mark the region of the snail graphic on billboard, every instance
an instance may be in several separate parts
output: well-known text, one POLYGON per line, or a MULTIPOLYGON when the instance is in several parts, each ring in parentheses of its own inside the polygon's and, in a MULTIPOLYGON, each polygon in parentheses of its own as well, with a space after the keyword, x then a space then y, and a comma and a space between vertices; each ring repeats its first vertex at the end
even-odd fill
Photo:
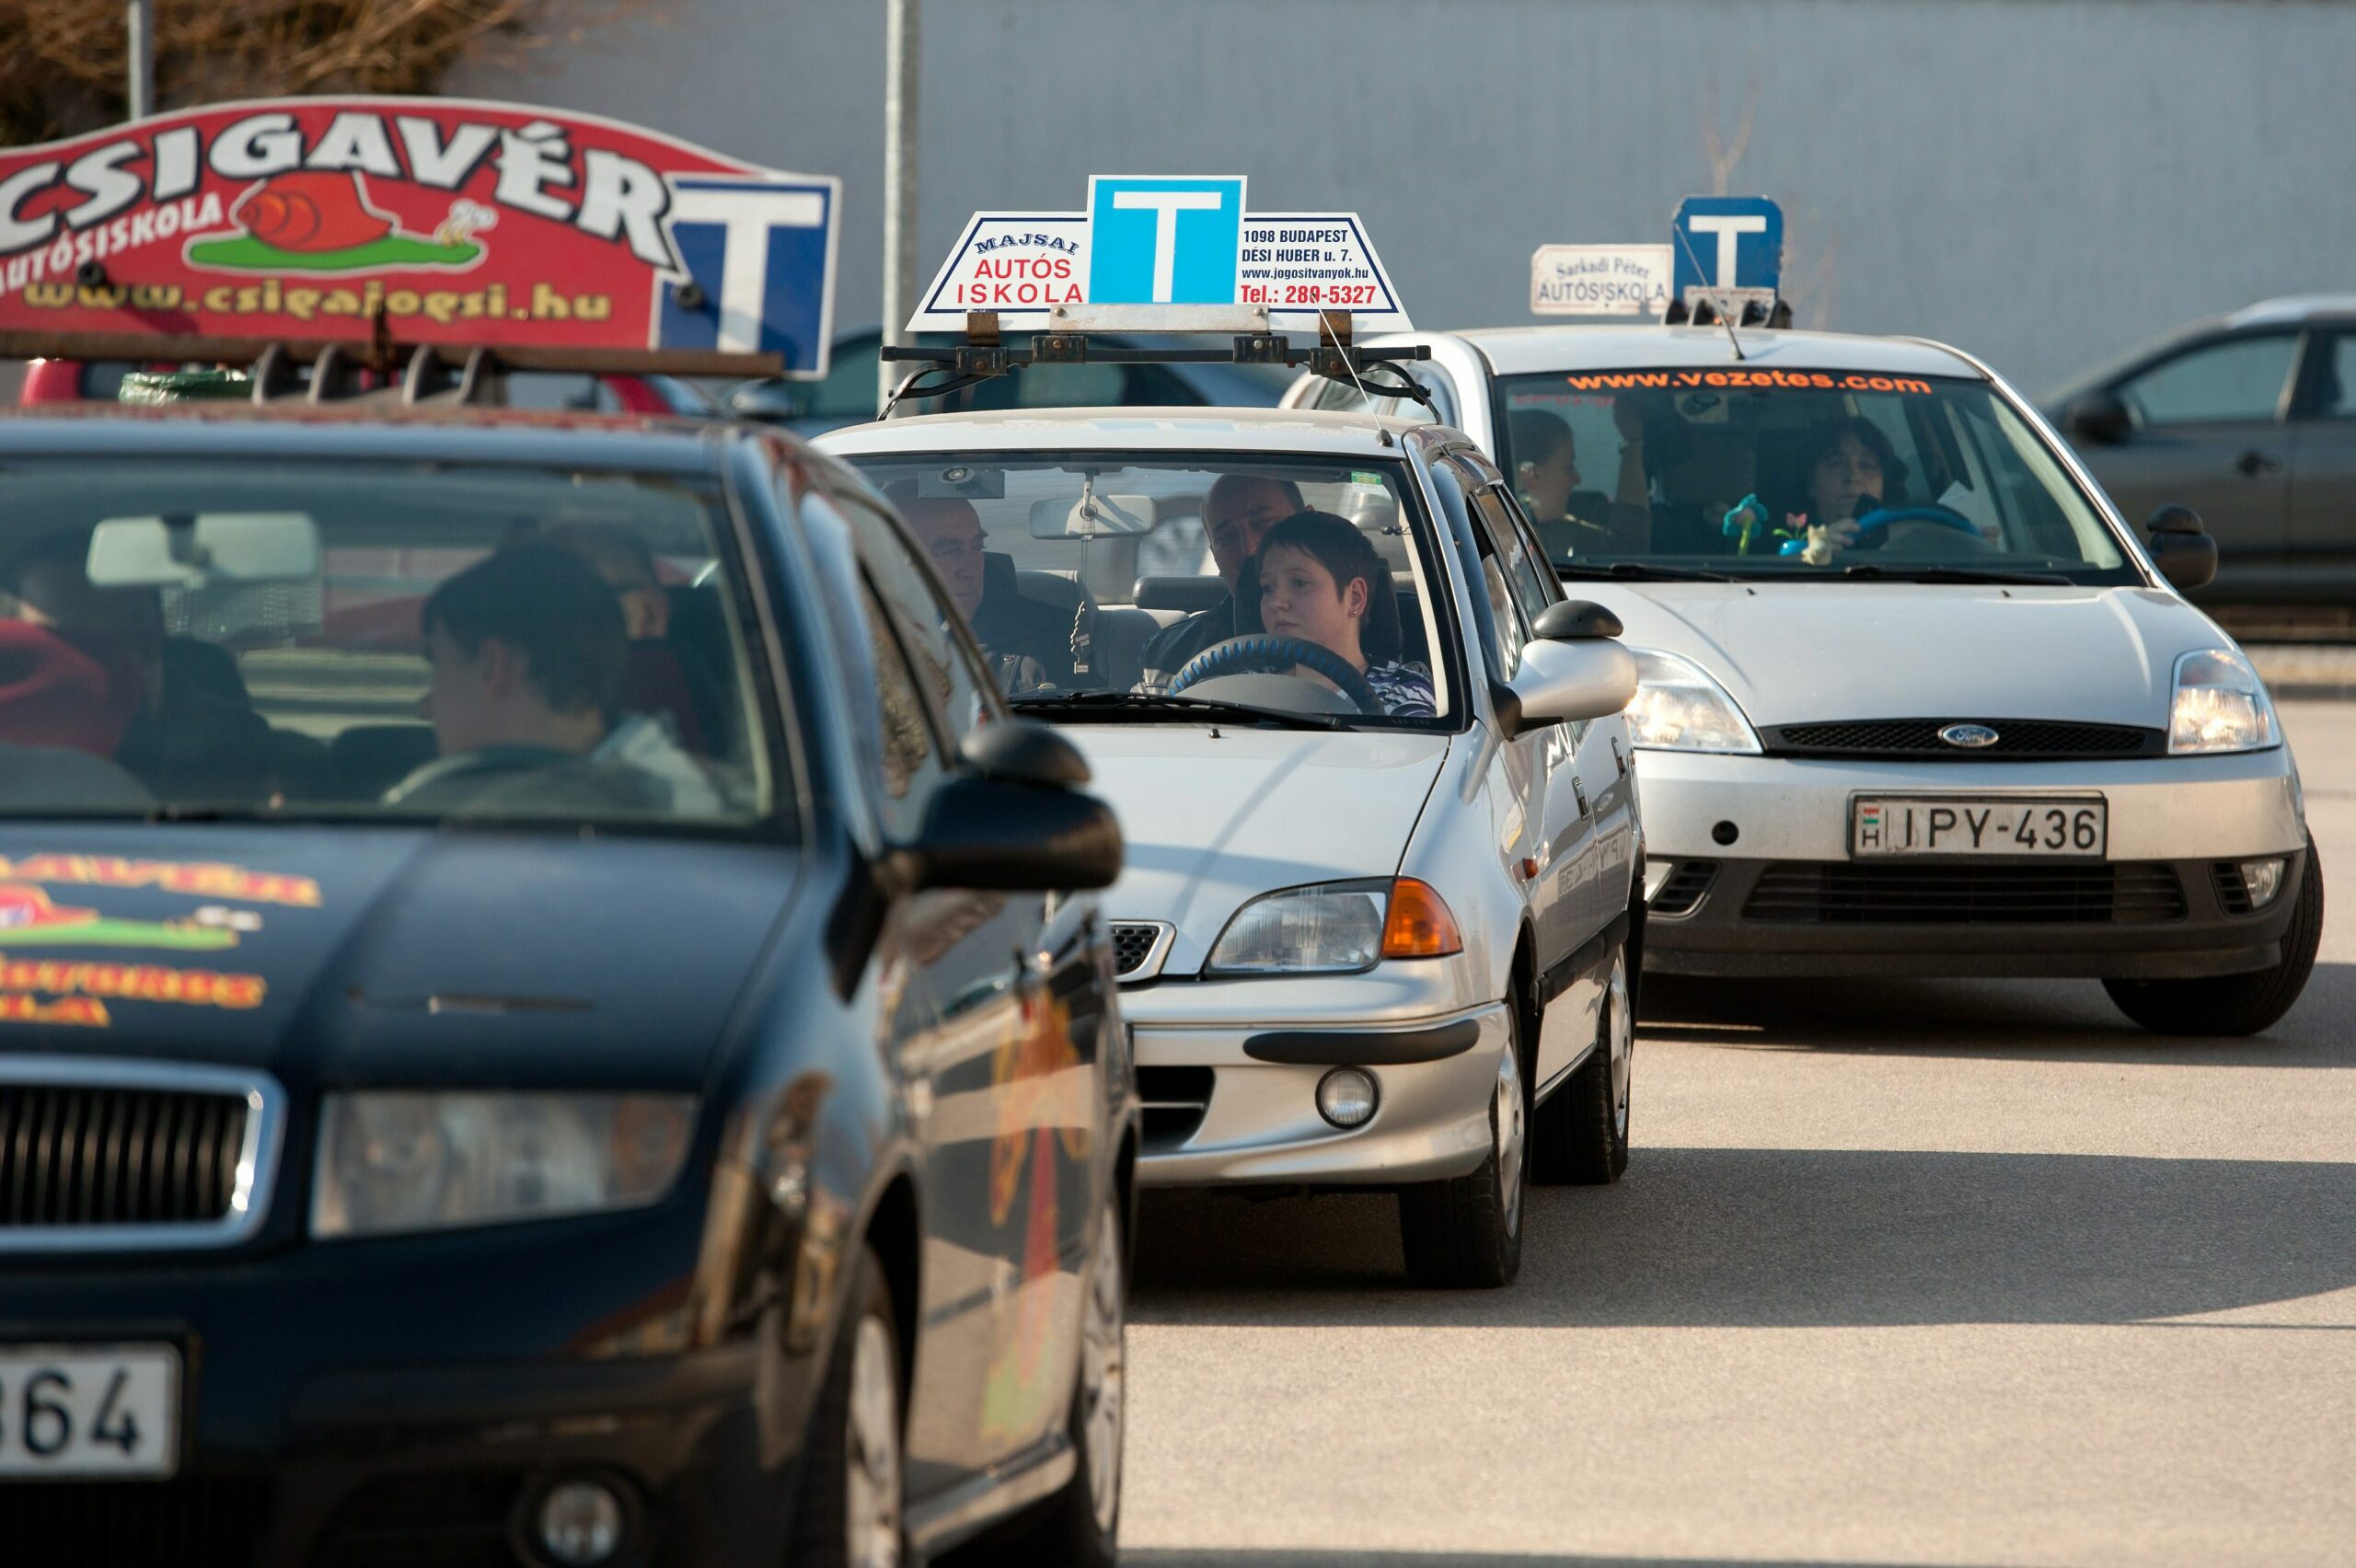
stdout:
POLYGON ((485 248, 471 235, 492 225, 496 215, 488 208, 460 198, 430 236, 402 231, 398 218, 371 203, 363 175, 357 171, 303 169, 275 175, 248 189, 231 207, 228 216, 241 233, 195 238, 187 247, 187 259, 192 265, 239 270, 293 269, 309 271, 341 272, 397 267, 465 268, 480 259, 485 248))

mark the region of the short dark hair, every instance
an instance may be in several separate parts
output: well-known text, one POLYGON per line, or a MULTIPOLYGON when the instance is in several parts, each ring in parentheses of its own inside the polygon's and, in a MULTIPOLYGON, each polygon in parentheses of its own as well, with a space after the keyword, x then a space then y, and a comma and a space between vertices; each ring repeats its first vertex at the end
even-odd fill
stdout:
POLYGON ((661 582, 654 553, 641 532, 621 525, 599 522, 560 522, 549 525, 539 537, 586 557, 595 567, 602 556, 627 559, 639 572, 644 586, 659 586, 661 582))
POLYGON ((1262 483, 1276 486, 1296 513, 1308 509, 1299 483, 1294 479, 1273 474, 1258 473, 1246 470, 1231 470, 1218 474, 1206 490, 1203 504, 1207 511, 1211 493, 1218 490, 1224 486, 1231 487, 1248 483, 1262 483))
POLYGON ((1519 409, 1507 414, 1508 457, 1511 465, 1543 463, 1560 444, 1571 441, 1573 433, 1567 422, 1553 412, 1538 409, 1519 409))
POLYGON ((1401 656, 1403 641, 1392 571, 1371 541, 1349 520, 1330 513, 1307 509, 1276 522, 1265 536, 1248 569, 1252 618, 1257 625, 1260 566, 1274 548, 1289 546, 1310 555, 1334 577, 1337 589, 1345 589, 1353 579, 1362 579, 1368 583, 1368 607, 1360 631, 1361 650, 1370 663, 1394 661, 1401 656))
POLYGON ((425 602, 421 618, 423 631, 441 629, 470 657, 485 640, 495 640, 522 654, 530 678, 554 710, 564 713, 592 710, 610 715, 618 704, 628 651, 625 624, 618 597, 582 554, 558 545, 536 541, 503 548, 444 582, 425 602))

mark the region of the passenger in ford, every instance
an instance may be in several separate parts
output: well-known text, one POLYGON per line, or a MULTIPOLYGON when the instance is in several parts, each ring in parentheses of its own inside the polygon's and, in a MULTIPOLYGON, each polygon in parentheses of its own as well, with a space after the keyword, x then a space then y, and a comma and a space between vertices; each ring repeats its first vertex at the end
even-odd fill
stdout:
POLYGON ((1507 415, 1510 450, 1515 455, 1515 490, 1551 559, 1563 559, 1600 553, 1639 552, 1650 548, 1651 534, 1644 422, 1634 401, 1621 398, 1612 404, 1613 427, 1621 441, 1614 491, 1609 499, 1595 491, 1582 491, 1576 435, 1565 419, 1544 409, 1523 408, 1507 415))
POLYGON ((1143 651, 1142 690, 1165 690, 1171 679, 1199 653, 1241 633, 1235 604, 1239 580, 1271 528, 1280 521, 1307 510, 1299 484, 1289 479, 1231 472, 1214 480, 1202 502, 1202 520, 1218 573, 1229 588, 1229 601, 1173 623, 1148 640, 1143 651))
MULTIPOLYGON (((1259 549, 1257 616, 1266 632, 1314 643, 1342 657, 1363 674, 1388 716, 1428 718, 1436 715, 1435 690, 1427 669, 1403 661, 1397 596, 1391 571, 1364 534, 1347 520, 1328 513, 1304 510, 1269 528, 1259 549)), ((1299 664, 1289 674, 1331 685, 1324 677, 1299 664)))
POLYGON ((619 713, 627 646, 623 611, 608 585, 578 553, 551 543, 530 543, 501 550, 443 583, 425 603, 422 617, 433 680, 426 706, 440 755, 387 791, 384 804, 410 810, 525 814, 576 808, 585 802, 653 815, 710 815, 723 806, 716 782, 654 716, 619 713))

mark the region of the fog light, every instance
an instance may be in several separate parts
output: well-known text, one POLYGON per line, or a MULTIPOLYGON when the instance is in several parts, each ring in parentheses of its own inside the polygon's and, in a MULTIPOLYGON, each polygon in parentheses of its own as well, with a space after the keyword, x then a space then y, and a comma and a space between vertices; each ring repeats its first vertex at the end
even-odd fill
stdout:
POLYGON ((539 1543, 544 1551, 557 1562, 586 1568, 613 1560, 622 1545, 625 1516, 621 1501, 608 1485, 595 1480, 574 1480, 555 1484, 544 1496, 536 1518, 539 1543))
POLYGON ((1317 1086, 1316 1101, 1321 1115, 1336 1128, 1350 1129, 1365 1124, 1374 1114, 1380 1099, 1377 1085, 1372 1076, 1360 1068, 1338 1067, 1326 1074, 1317 1086))
POLYGON ((2239 870, 2253 911, 2268 907, 2276 898, 2281 890, 2285 862, 2281 857, 2239 862, 2239 870))

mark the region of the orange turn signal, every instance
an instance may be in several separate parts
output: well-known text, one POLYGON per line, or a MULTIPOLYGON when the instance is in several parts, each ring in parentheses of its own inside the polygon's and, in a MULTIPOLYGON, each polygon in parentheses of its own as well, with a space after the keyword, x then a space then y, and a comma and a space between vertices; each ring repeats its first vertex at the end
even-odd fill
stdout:
POLYGON ((1438 894, 1427 884, 1413 878, 1395 878, 1385 925, 1382 957, 1388 960, 1438 957, 1461 952, 1463 945, 1458 925, 1438 894))

